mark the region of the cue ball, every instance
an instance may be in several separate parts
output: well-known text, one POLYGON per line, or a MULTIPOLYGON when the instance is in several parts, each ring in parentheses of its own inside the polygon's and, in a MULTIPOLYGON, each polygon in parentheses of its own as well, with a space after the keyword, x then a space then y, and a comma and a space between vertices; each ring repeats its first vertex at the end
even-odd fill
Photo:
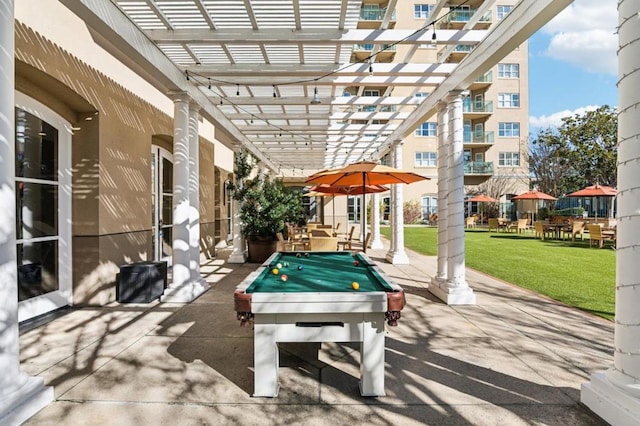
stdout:
POLYGON ((357 282, 353 282, 351 285, 353 290, 358 290, 359 288, 359 284, 357 282))
POLYGON ((281 279, 284 283, 285 282, 288 280, 288 276, 285 274, 284 273, 281 277, 281 279))
POLYGON ((352 263, 356 266, 360 265, 359 264, 359 261, 357 260, 352 263))
POLYGON ((303 268, 303 265, 298 265, 297 269, 300 270, 304 269, 303 268))
POLYGON ((276 275, 280 272, 279 271, 277 268, 273 268, 272 271, 273 274, 276 275))
POLYGON ((281 263, 277 263, 276 266, 276 268, 280 269, 280 267, 281 269, 283 265, 281 263))

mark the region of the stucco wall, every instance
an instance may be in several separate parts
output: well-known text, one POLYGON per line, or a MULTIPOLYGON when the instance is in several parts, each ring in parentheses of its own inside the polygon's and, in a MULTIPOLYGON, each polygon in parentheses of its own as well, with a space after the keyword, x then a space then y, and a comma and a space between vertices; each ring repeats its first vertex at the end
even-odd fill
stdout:
MULTIPOLYGON (((106 76, 21 23, 16 23, 16 89, 33 97, 56 111, 73 124, 72 148, 73 226, 73 274, 74 304, 103 304, 115 299, 115 277, 120 265, 151 258, 152 217, 151 178, 151 151, 152 141, 170 150, 173 131, 173 121, 171 117, 106 76)), ((200 161, 202 222, 204 226, 215 221, 213 208, 214 186, 214 144, 201 138, 200 161)))

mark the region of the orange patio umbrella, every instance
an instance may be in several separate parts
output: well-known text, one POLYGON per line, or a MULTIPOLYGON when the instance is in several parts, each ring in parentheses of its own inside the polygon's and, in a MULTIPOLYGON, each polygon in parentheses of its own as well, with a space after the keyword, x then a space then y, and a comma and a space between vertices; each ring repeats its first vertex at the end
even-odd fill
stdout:
POLYGON ((533 202, 537 203, 541 200, 546 201, 556 201, 557 198, 543 192, 534 189, 524 193, 511 198, 511 200, 532 200, 532 219, 535 219, 535 210, 533 202))
POLYGON ((604 185, 595 184, 595 185, 588 186, 578 191, 571 193, 566 196, 571 197, 591 197, 595 199, 595 217, 597 222, 597 215, 598 211, 597 206, 599 196, 600 197, 604 197, 611 198, 617 196, 617 190, 612 187, 604 185))
MULTIPOLYGON (((327 195, 331 195, 335 197, 335 195, 360 195, 370 193, 377 193, 389 191, 388 187, 381 185, 367 185, 363 186, 359 185, 353 186, 334 186, 326 184, 319 184, 321 185, 316 185, 310 188, 310 193, 323 196, 327 195)), ((332 224, 335 229, 335 201, 333 204, 333 211, 332 224)))
MULTIPOLYGON (((364 188, 367 185, 382 185, 404 183, 408 184, 422 180, 427 180, 428 178, 412 172, 408 172, 391 167, 368 161, 363 161, 348 165, 341 169, 335 169, 317 173, 309 177, 305 183, 312 184, 327 184, 333 186, 352 186, 359 185, 364 188)), ((362 230, 361 234, 363 241, 366 231, 366 215, 365 200, 366 192, 363 188, 362 196, 361 217, 362 230)))
MULTIPOLYGON (((489 203, 499 202, 497 201, 500 201, 496 199, 488 196, 489 195, 483 194, 479 194, 468 199, 467 202, 489 203)), ((480 222, 482 225, 482 214, 480 217, 480 222)))

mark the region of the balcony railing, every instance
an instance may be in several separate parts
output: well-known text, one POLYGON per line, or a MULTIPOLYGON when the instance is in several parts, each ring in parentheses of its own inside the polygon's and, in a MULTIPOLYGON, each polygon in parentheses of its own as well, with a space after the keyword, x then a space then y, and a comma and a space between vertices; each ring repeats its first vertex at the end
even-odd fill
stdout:
MULTIPOLYGON (((444 23, 453 22, 460 22, 464 23, 470 21, 472 17, 476 12, 478 10, 454 10, 449 12, 443 21, 444 23)), ((486 23, 490 23, 492 18, 490 10, 480 18, 479 22, 486 23)))
MULTIPOLYGON (((360 12, 360 20, 371 21, 382 21, 387 11, 387 8, 374 8, 370 9, 366 8, 362 8, 360 12)), ((391 20, 396 20, 396 13, 394 9, 391 16, 391 20)))
POLYGON ((464 164, 464 175, 492 175, 494 172, 493 162, 468 162, 464 164))
POLYGON ((483 102, 477 101, 473 101, 469 98, 466 98, 463 102, 463 113, 493 113, 493 101, 487 101, 483 102))
MULTIPOLYGON (((372 51, 374 46, 374 44, 356 44, 353 46, 353 50, 358 51, 372 51)), ((385 44, 381 46, 381 50, 392 51, 396 51, 397 45, 393 45, 385 44)))
POLYGON ((474 132, 468 131, 463 133, 463 140, 465 144, 491 144, 495 143, 494 131, 480 132, 474 132))
POLYGON ((488 72, 478 78, 473 82, 475 83, 491 83, 493 82, 492 71, 488 71, 488 72))

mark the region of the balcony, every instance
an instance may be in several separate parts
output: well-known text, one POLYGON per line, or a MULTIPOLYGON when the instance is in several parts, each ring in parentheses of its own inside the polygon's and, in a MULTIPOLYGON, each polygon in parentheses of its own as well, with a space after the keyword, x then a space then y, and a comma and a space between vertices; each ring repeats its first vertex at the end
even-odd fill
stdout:
MULTIPOLYGON (((354 62, 362 62, 367 60, 372 55, 375 44, 355 44, 353 47, 351 60, 354 62)), ((395 56, 397 46, 395 45, 383 44, 385 45, 380 45, 380 50, 375 57, 376 62, 385 63, 392 62, 395 56)))
POLYGON ((441 62, 458 63, 466 57, 473 50, 474 46, 470 45, 456 45, 450 53, 448 48, 438 53, 438 60, 441 62), (447 53, 447 56, 444 54, 447 53))
POLYGON ((464 165, 464 175, 466 176, 470 175, 481 176, 493 176, 494 172, 493 162, 466 162, 464 165))
POLYGON ((489 146, 493 145, 495 142, 495 135, 493 131, 477 132, 465 131, 463 134, 463 141, 465 145, 473 145, 474 147, 489 146))
MULTIPOLYGON (((462 29, 470 21, 477 11, 477 9, 470 9, 466 10, 451 10, 444 18, 441 22, 440 28, 447 29, 462 29)), ((486 29, 491 25, 492 19, 491 11, 488 11, 475 23, 473 29, 486 29)))
MULTIPOLYGON (((369 21, 382 21, 387 12, 387 8, 361 8, 360 13, 360 20, 369 21)), ((391 16, 391 20, 396 20, 396 13, 394 9, 391 16)))
POLYGON ((470 98, 465 98, 463 101, 463 113, 467 119, 474 119, 485 118, 489 116, 493 113, 493 101, 481 101, 473 100, 470 98))
POLYGON ((488 71, 473 82, 469 88, 470 92, 476 92, 482 90, 484 90, 492 84, 493 84, 493 71, 488 71))

